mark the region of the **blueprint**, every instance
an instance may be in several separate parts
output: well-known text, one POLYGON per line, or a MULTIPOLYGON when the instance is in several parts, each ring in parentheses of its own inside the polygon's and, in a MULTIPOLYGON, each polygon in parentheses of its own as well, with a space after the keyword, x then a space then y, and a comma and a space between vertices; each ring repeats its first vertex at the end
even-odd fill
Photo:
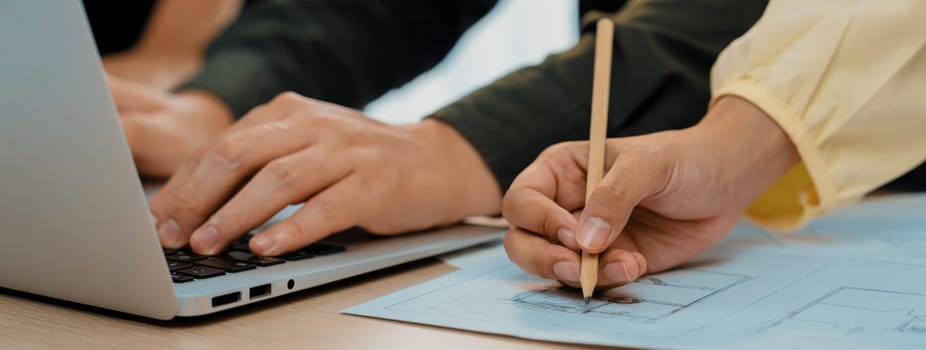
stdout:
POLYGON ((743 222, 738 225, 724 243, 676 270, 646 276, 628 285, 599 293, 587 306, 576 291, 526 274, 510 262, 501 249, 491 247, 453 273, 346 310, 347 313, 549 341, 644 348, 817 348, 821 349, 926 348, 926 213, 926 196, 902 196, 870 201, 821 219, 795 235, 774 235, 743 222))

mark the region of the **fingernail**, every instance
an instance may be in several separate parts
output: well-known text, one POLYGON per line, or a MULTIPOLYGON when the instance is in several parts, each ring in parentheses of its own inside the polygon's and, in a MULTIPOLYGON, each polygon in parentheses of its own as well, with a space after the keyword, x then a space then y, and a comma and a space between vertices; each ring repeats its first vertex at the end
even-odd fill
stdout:
POLYGON ((190 239, 190 245, 201 252, 207 253, 211 253, 214 248, 214 246, 218 240, 218 233, 215 227, 211 225, 209 225, 199 229, 193 233, 190 239))
POLYGON ((562 228, 557 231, 557 238, 561 244, 572 249, 576 249, 576 239, 574 234, 569 230, 562 228))
POLYGON ((613 282, 618 283, 627 283, 631 282, 633 278, 630 274, 628 268, 624 262, 614 262, 606 265, 603 270, 604 277, 613 282))
POLYGON ((252 251, 261 255, 273 255, 272 249, 275 244, 275 240, 267 234, 259 234, 251 239, 250 244, 252 251))
POLYGON ((178 243, 180 239, 180 228, 176 221, 172 219, 169 219, 158 227, 158 234, 161 242, 168 244, 173 245, 178 243))
POLYGON ((575 282, 579 281, 579 272, 578 267, 575 263, 569 262, 558 262, 553 265, 554 273, 558 280, 562 281, 575 282))
POLYGON ((577 238, 585 248, 590 249, 599 250, 604 249, 612 232, 611 225, 602 219, 597 217, 590 217, 580 226, 580 230, 577 235, 577 238))

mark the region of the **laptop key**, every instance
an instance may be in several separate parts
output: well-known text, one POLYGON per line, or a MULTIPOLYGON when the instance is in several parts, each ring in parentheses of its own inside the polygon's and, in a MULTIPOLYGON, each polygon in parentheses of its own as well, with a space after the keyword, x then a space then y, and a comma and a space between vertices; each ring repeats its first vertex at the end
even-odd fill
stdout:
POLYGON ((192 265, 188 263, 179 262, 173 261, 169 261, 168 259, 167 264, 168 266, 170 271, 175 271, 191 267, 192 265))
POLYGON ((253 232, 244 235, 238 239, 232 242, 230 246, 230 250, 250 252, 249 242, 253 235, 253 232))
POLYGON ((230 258, 235 260, 244 262, 254 264, 261 267, 265 267, 273 265, 280 264, 286 262, 286 260, 274 257, 270 257, 258 256, 246 251, 230 251, 226 253, 230 258))
POLYGON ((202 266, 206 266, 234 273, 248 270, 255 269, 257 265, 239 261, 220 256, 213 256, 205 259, 194 261, 194 264, 202 266))
POLYGON ((343 252, 347 249, 343 246, 330 244, 317 243, 312 245, 305 249, 312 252, 316 255, 329 255, 343 252))
POLYGON ((313 253, 308 251, 302 250, 294 252, 282 256, 280 257, 286 260, 293 261, 295 261, 302 260, 314 257, 316 254, 313 253))
POLYGON ((180 283, 189 282, 195 279, 192 277, 180 274, 178 272, 172 271, 171 274, 172 281, 175 283, 180 283))
POLYGON ((197 279, 204 279, 223 275, 226 273, 219 269, 214 268, 206 266, 194 266, 186 269, 178 270, 179 273, 193 277, 197 279))
POLYGON ((323 243, 315 243, 295 252, 283 256, 281 257, 287 260, 301 260, 318 256, 329 255, 346 251, 345 246, 323 243))
POLYGON ((169 260, 179 262, 190 262, 207 258, 207 256, 199 255, 191 252, 185 251, 180 251, 175 254, 165 257, 169 260))
POLYGON ((240 240, 233 242, 231 245, 230 250, 237 251, 250 251, 249 245, 249 241, 247 240, 240 240))

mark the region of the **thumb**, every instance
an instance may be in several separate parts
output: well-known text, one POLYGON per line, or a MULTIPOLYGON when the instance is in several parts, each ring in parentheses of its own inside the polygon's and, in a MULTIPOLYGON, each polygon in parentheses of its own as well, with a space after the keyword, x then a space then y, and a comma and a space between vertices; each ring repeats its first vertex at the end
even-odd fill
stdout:
POLYGON ((658 193, 665 186, 667 174, 665 162, 659 161, 660 157, 656 154, 639 155, 633 154, 619 154, 615 162, 588 199, 579 220, 579 225, 576 231, 576 239, 581 249, 586 252, 594 254, 602 252, 614 242, 623 230, 636 206, 646 198, 658 193))

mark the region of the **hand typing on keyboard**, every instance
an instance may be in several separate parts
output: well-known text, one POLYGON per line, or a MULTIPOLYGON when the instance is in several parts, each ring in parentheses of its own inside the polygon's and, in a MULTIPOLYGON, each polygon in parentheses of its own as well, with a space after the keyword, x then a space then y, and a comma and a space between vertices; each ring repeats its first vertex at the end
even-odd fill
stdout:
POLYGON ((294 252, 335 232, 358 226, 372 233, 391 234, 423 229, 458 221, 466 216, 499 212, 501 193, 493 176, 478 154, 465 139, 449 126, 435 120, 427 120, 412 126, 390 126, 371 120, 358 111, 292 94, 284 94, 267 104, 253 110, 183 165, 150 203, 162 245, 168 248, 178 248, 189 244, 193 252, 204 255, 216 255, 243 235, 266 221, 289 204, 305 202, 304 206, 291 216, 254 236, 248 246, 253 253, 262 256, 276 256, 294 252))

